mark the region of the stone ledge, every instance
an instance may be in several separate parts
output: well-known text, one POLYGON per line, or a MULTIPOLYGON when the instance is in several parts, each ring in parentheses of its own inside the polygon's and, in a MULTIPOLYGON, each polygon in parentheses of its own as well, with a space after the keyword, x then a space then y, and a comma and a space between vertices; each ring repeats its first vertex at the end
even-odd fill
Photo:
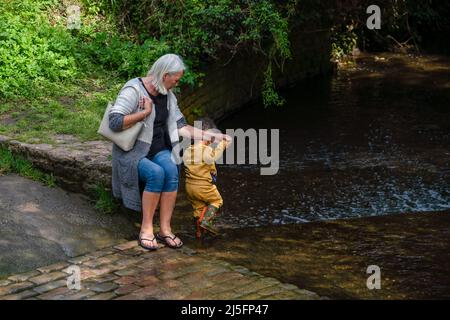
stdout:
POLYGON ((67 135, 59 135, 55 136, 56 144, 32 144, 18 141, 8 136, 0 135, 0 145, 8 149, 15 154, 21 155, 28 160, 37 168, 45 172, 53 174, 58 184, 65 189, 70 191, 88 194, 92 187, 100 183, 104 184, 107 188, 111 188, 111 175, 112 171, 110 158, 112 150, 112 143, 105 140, 88 141, 84 142, 73 136, 67 135))

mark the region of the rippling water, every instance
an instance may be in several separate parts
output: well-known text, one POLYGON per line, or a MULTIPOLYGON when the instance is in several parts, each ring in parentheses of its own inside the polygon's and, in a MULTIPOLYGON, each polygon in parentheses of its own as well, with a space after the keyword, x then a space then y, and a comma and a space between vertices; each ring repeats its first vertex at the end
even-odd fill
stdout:
POLYGON ((450 208, 450 114, 449 110, 450 92, 450 60, 437 56, 413 56, 389 54, 376 55, 362 55, 351 64, 342 67, 335 76, 304 81, 282 92, 287 102, 284 107, 264 109, 262 105, 252 104, 221 122, 219 127, 223 130, 230 128, 275 128, 280 129, 280 168, 277 174, 272 176, 260 176, 260 165, 220 165, 218 186, 224 199, 224 210, 221 219, 222 225, 232 227, 271 225, 410 212, 441 211, 450 208))

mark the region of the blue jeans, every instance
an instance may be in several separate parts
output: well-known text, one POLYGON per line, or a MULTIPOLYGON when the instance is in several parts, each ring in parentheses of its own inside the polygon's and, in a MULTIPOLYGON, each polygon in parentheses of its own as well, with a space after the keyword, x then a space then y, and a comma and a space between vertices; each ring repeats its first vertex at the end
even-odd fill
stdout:
POLYGON ((179 178, 179 169, 175 162, 171 159, 171 151, 166 149, 159 152, 150 159, 146 158, 141 159, 138 164, 138 168, 139 180, 145 184, 144 190, 148 192, 168 192, 177 191, 179 178))

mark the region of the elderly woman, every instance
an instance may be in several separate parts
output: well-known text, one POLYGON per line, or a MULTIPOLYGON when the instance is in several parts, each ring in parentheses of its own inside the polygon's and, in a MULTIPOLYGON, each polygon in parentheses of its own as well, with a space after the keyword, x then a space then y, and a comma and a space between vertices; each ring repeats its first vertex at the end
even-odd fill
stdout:
POLYGON ((114 144, 112 154, 112 184, 114 197, 121 198, 125 207, 137 211, 142 211, 142 223, 139 238, 139 244, 146 249, 153 250, 159 248, 156 239, 164 242, 168 246, 172 248, 180 248, 183 244, 180 238, 174 235, 171 229, 171 219, 177 195, 179 175, 179 168, 176 163, 177 151, 172 156, 172 150, 178 150, 179 136, 197 139, 205 138, 211 140, 231 139, 227 136, 219 133, 205 132, 188 125, 178 106, 176 97, 171 89, 177 86, 184 73, 185 66, 181 58, 174 54, 166 54, 158 59, 151 68, 146 77, 130 79, 122 88, 109 114, 110 128, 114 131, 120 131, 130 127, 140 121, 144 121, 144 125, 132 150, 125 152, 114 144), (153 219, 158 203, 160 204, 160 230, 155 238, 153 228, 153 219))

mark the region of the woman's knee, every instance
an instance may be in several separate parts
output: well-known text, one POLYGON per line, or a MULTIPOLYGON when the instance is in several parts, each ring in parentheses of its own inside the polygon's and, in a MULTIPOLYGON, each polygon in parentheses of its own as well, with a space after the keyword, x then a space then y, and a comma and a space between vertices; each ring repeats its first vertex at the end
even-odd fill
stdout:
POLYGON ((178 190, 179 178, 179 174, 178 167, 175 165, 171 166, 170 164, 169 166, 165 166, 165 173, 164 186, 162 191, 165 192, 170 192, 178 190))
POLYGON ((145 191, 152 192, 161 192, 164 186, 165 178, 165 170, 160 166, 156 164, 145 158, 139 162, 138 170, 139 168, 139 176, 141 180, 145 182, 145 191))
POLYGON ((163 151, 159 154, 152 160, 164 169, 165 176, 164 181, 164 185, 162 191, 165 192, 170 192, 178 190, 179 176, 179 168, 176 164, 171 157, 170 151, 163 151))

